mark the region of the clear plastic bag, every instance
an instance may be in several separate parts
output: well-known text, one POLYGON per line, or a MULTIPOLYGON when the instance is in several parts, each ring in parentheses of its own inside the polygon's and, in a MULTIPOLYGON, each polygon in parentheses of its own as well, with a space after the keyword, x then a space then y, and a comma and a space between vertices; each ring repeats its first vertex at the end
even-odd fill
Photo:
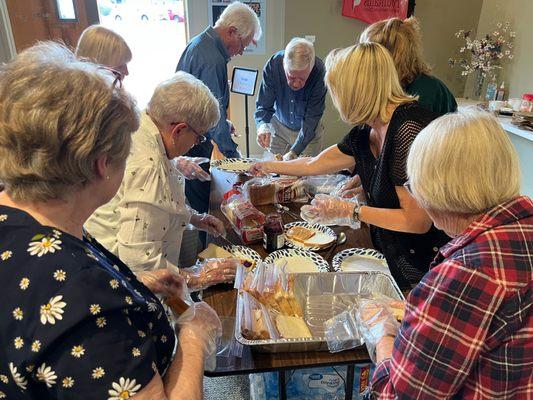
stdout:
POLYGON ((243 186, 243 192, 247 199, 255 206, 273 204, 279 204, 295 202, 307 202, 308 198, 306 191, 305 179, 301 178, 275 177, 270 176, 254 178, 246 182, 243 186))
POLYGON ((304 178, 306 183, 306 191, 310 196, 314 196, 321 193, 326 194, 331 194, 335 197, 334 193, 338 193, 349 178, 348 176, 341 174, 332 174, 328 175, 308 176, 304 178))
POLYGON ((330 319, 324 322, 324 332, 329 351, 333 353, 355 348, 364 344, 364 340, 361 336, 357 324, 355 314, 358 307, 358 303, 355 303, 353 306, 330 319))

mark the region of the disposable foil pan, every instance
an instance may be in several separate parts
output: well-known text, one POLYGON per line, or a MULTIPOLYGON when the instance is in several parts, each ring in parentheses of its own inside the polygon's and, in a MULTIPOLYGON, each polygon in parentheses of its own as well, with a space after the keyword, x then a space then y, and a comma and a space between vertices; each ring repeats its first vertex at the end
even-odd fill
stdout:
POLYGON ((237 296, 237 307, 235 333, 236 340, 244 345, 251 346, 254 351, 269 353, 315 351, 328 351, 323 324, 327 320, 344 311, 354 304, 359 296, 368 296, 374 294, 381 294, 395 299, 404 300, 403 295, 390 275, 380 272, 371 271, 367 272, 308 273, 293 274, 295 278, 295 295, 304 312, 304 318, 312 334, 311 338, 268 339, 264 340, 248 340, 241 335, 241 325, 243 310, 241 296, 237 296))

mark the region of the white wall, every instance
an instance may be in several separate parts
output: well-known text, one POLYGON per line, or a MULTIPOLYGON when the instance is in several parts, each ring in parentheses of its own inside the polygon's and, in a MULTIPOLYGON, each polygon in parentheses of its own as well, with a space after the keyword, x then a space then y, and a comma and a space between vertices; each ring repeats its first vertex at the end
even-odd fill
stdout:
MULTIPOLYGON (((266 37, 266 50, 264 55, 248 55, 238 56, 232 59, 228 66, 228 78, 231 78, 231 72, 234 66, 239 66, 257 69, 261 71, 265 63, 272 54, 285 46, 284 41, 284 26, 285 0, 266 0, 265 26, 262 27, 263 33, 266 37)), ((202 32, 208 24, 207 4, 207 0, 187 0, 187 9, 189 20, 188 33, 190 38, 202 32)), ((243 155, 245 155, 245 131, 244 96, 238 95, 232 93, 230 97, 230 117, 235 126, 236 131, 242 136, 236 140, 243 155)), ((257 155, 262 154, 262 149, 256 144, 256 130, 253 117, 255 109, 255 98, 249 98, 250 153, 257 155)), ((258 79, 256 94, 258 92, 261 82, 261 72, 258 79)))

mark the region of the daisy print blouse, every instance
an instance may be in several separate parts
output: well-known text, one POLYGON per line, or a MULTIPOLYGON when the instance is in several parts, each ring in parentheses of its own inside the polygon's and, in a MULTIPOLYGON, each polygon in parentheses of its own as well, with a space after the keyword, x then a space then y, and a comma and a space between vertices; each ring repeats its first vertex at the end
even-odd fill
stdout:
POLYGON ((150 382, 156 372, 163 376, 170 363, 175 345, 174 333, 160 302, 134 275, 122 262, 88 236, 82 241, 68 234, 40 224, 28 214, 15 208, 0 206, 0 304, 0 399, 100 399, 117 400, 131 398, 150 382))

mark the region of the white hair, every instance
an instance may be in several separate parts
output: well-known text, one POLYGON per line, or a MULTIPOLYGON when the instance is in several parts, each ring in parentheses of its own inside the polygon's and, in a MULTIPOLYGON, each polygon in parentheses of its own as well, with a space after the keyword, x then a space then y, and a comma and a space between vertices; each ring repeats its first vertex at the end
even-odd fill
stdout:
POLYGON ((259 40, 262 34, 262 32, 259 19, 251 7, 238 1, 235 1, 226 7, 216 22, 215 27, 234 27, 243 39, 250 38, 255 42, 259 40))
POLYGON ((418 134, 411 147, 407 162, 407 172, 413 194, 422 207, 432 211, 457 213, 471 215, 482 213, 519 195, 520 183, 520 174, 518 157, 513 145, 496 118, 484 111, 473 109, 467 109, 456 113, 445 115, 433 121, 418 134))
POLYGON ((315 63, 315 50, 312 42, 306 39, 299 37, 294 37, 287 45, 285 49, 284 60, 284 65, 289 71, 312 70, 315 63))
POLYGON ((198 79, 191 75, 180 70, 171 78, 162 82, 157 86, 147 107, 148 112, 155 121, 165 126, 178 122, 185 122, 191 125, 193 129, 200 133, 206 132, 214 126, 220 118, 219 103, 205 84, 198 79))

